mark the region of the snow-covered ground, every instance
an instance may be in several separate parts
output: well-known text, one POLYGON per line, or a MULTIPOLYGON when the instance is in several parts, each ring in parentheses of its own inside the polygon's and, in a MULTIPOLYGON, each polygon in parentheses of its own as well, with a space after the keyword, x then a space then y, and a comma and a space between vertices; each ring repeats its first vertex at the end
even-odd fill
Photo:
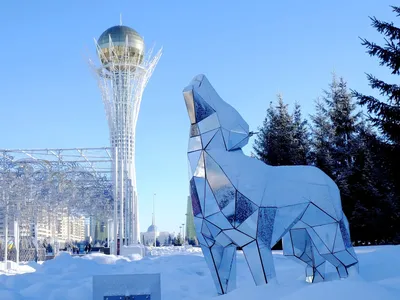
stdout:
MULTIPOLYGON (((153 250, 152 255, 141 259, 137 256, 127 258, 93 254, 81 258, 63 254, 53 260, 38 264, 32 263, 22 266, 13 272, 13 276, 5 275, 0 275, 0 300, 31 299, 64 299, 85 300, 92 299, 92 275, 105 274, 161 273, 162 300, 183 299, 209 299, 217 296, 210 274, 201 253, 200 249, 196 248, 186 249, 176 247, 153 250)), ((278 283, 255 287, 243 255, 238 253, 237 283, 238 289, 226 295, 217 298, 221 300, 252 299, 280 299, 284 300, 315 299, 334 300, 353 299, 381 299, 388 300, 400 299, 400 246, 381 246, 356 248, 360 261, 360 275, 356 275, 344 280, 338 280, 333 273, 329 273, 330 280, 322 283, 309 284, 304 281, 304 267, 291 260, 286 258, 278 251, 274 252, 278 283)))

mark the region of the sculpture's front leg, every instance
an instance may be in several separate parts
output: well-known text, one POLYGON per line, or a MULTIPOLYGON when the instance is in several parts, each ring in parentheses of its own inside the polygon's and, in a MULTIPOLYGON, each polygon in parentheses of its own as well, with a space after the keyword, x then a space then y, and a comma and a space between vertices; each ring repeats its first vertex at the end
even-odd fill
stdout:
POLYGON ((272 255, 271 248, 262 247, 262 243, 260 246, 260 241, 254 241, 242 248, 250 270, 252 274, 254 281, 256 285, 262 285, 267 283, 270 281, 275 279, 275 270, 272 255))
POLYGON ((219 243, 215 243, 210 247, 201 244, 202 251, 208 266, 211 272, 215 285, 219 294, 224 294, 236 288, 236 246, 232 245, 224 247, 218 244, 219 243))
POLYGON ((207 222, 202 218, 194 217, 195 228, 198 241, 200 245, 208 267, 210 271, 218 293, 220 294, 224 294, 236 288, 236 246, 230 243, 223 245, 215 240, 215 236, 208 230, 207 222))

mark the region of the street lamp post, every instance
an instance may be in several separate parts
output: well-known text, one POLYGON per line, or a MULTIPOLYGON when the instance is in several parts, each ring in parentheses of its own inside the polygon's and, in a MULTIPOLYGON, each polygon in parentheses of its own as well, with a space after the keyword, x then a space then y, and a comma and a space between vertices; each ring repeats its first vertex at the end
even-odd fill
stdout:
POLYGON ((179 235, 181 235, 181 240, 182 238, 182 226, 179 226, 180 231, 179 229, 179 235))
POLYGON ((183 240, 183 244, 185 244, 185 225, 183 222, 182 226, 182 230, 183 240))
POLYGON ((188 239, 188 235, 189 231, 188 227, 187 223, 188 225, 188 215, 186 212, 185 216, 186 224, 186 230, 185 234, 187 239, 188 239))

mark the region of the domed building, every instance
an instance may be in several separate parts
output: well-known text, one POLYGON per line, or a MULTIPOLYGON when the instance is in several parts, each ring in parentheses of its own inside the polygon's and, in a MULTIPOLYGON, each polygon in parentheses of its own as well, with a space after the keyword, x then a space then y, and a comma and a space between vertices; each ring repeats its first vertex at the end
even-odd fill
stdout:
POLYGON ((157 227, 154 223, 154 216, 152 225, 149 226, 146 232, 142 232, 141 235, 141 243, 146 246, 154 246, 154 239, 158 240, 161 246, 166 245, 168 245, 169 241, 169 237, 171 236, 171 240, 174 236, 174 234, 172 234, 166 231, 160 232, 157 227))
POLYGON ((148 233, 153 232, 158 232, 158 229, 156 225, 153 224, 149 226, 147 231, 148 233))

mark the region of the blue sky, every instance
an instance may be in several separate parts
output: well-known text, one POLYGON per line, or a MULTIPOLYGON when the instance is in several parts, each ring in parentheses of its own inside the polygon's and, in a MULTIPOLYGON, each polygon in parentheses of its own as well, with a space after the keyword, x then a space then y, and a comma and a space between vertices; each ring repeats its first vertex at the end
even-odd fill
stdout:
POLYGON ((0 127, 0 148, 26 148, 97 147, 109 145, 107 124, 99 90, 87 63, 88 57, 95 58, 94 38, 98 38, 105 29, 119 23, 120 12, 123 17, 123 24, 134 28, 144 37, 147 44, 155 43, 156 48, 164 46, 164 53, 144 94, 137 127, 137 170, 141 228, 145 229, 151 222, 152 196, 156 192, 157 224, 161 230, 178 231, 185 218, 188 185, 186 153, 189 123, 181 91, 197 73, 206 74, 221 96, 239 111, 254 131, 262 122, 269 102, 275 100, 277 93, 282 93, 285 101, 291 104, 297 101, 302 105, 304 114, 312 113, 314 101, 328 85, 333 71, 347 80, 350 87, 365 92, 370 92, 364 72, 370 72, 384 79, 390 78, 388 70, 378 66, 376 59, 368 57, 360 43, 359 36, 380 42, 383 38, 371 28, 368 16, 374 16, 384 20, 396 19, 389 6, 396 3, 392 0, 334 1, 160 1, 50 1, 5 1, 0 7, 0 24, 3 32, 0 41, 1 54, 0 89, 1 108, 0 127))

